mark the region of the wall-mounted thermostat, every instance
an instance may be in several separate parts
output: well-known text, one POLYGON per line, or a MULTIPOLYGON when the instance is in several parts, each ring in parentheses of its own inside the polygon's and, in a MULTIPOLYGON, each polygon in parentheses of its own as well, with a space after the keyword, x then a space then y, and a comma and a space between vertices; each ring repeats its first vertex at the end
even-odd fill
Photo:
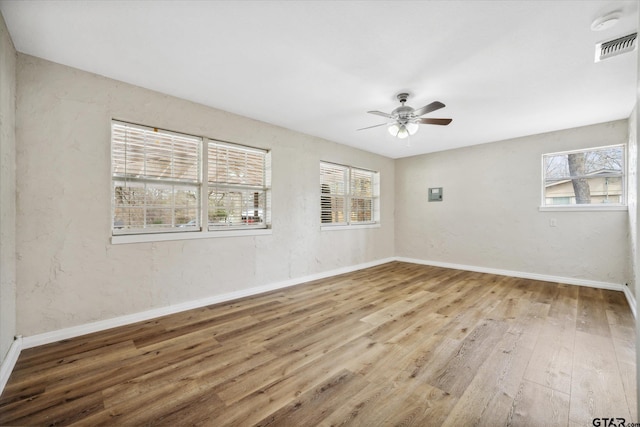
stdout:
POLYGON ((437 188, 429 188, 428 191, 428 200, 429 202, 438 201, 443 201, 443 190, 442 186, 437 188))

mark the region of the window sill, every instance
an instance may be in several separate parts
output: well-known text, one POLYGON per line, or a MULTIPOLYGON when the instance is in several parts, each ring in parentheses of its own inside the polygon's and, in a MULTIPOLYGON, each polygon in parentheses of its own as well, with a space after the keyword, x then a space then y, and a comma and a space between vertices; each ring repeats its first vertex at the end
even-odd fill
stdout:
POLYGON ((329 225, 321 226, 321 231, 347 230, 362 229, 376 228, 380 228, 380 223, 372 223, 368 224, 346 225, 329 225))
POLYGON ((628 207, 625 205, 583 205, 560 205, 556 206, 540 206, 538 211, 545 212, 557 212, 561 211, 568 212, 573 211, 573 212, 596 211, 627 211, 628 207))
POLYGON ((214 231, 188 232, 159 233, 151 234, 140 234, 118 235, 113 235, 111 238, 111 244, 122 244, 152 242, 199 239, 229 237, 250 236, 271 235, 273 231, 269 228, 255 228, 257 229, 214 231))

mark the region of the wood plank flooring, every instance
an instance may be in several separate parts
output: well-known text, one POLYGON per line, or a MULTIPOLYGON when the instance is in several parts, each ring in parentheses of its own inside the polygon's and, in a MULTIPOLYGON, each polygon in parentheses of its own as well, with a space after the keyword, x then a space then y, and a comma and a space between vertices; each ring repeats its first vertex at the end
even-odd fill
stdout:
POLYGON ((589 426, 595 417, 621 418, 637 423, 634 320, 623 294, 619 292, 394 262, 387 264, 241 300, 206 307, 23 351, 0 399, 0 425, 143 425, 166 426, 194 425, 217 426, 387 426, 468 426, 472 425, 589 426))

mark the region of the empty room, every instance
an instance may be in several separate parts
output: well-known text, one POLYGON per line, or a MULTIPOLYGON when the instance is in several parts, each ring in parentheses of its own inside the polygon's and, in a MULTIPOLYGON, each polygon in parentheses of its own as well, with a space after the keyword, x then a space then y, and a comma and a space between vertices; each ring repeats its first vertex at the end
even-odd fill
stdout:
POLYGON ((636 298, 640 275, 637 31, 640 17, 638 1, 0 1, 0 426, 82 425, 225 426, 478 426, 629 426, 640 422, 637 412, 636 298))

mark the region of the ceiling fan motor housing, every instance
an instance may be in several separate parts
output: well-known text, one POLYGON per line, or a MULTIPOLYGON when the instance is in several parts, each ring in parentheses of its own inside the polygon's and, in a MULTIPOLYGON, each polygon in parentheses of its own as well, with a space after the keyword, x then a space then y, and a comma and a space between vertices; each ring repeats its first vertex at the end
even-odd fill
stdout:
POLYGON ((401 102, 401 106, 393 110, 391 114, 396 117, 401 124, 405 124, 414 117, 413 116, 414 108, 405 105, 405 101, 406 102, 409 95, 408 93, 401 93, 397 95, 397 99, 401 102))
POLYGON ((403 106, 395 109, 392 113, 392 115, 397 117, 397 120, 401 122, 405 121, 405 122, 412 119, 412 114, 414 110, 413 108, 406 106, 407 107, 403 106))

